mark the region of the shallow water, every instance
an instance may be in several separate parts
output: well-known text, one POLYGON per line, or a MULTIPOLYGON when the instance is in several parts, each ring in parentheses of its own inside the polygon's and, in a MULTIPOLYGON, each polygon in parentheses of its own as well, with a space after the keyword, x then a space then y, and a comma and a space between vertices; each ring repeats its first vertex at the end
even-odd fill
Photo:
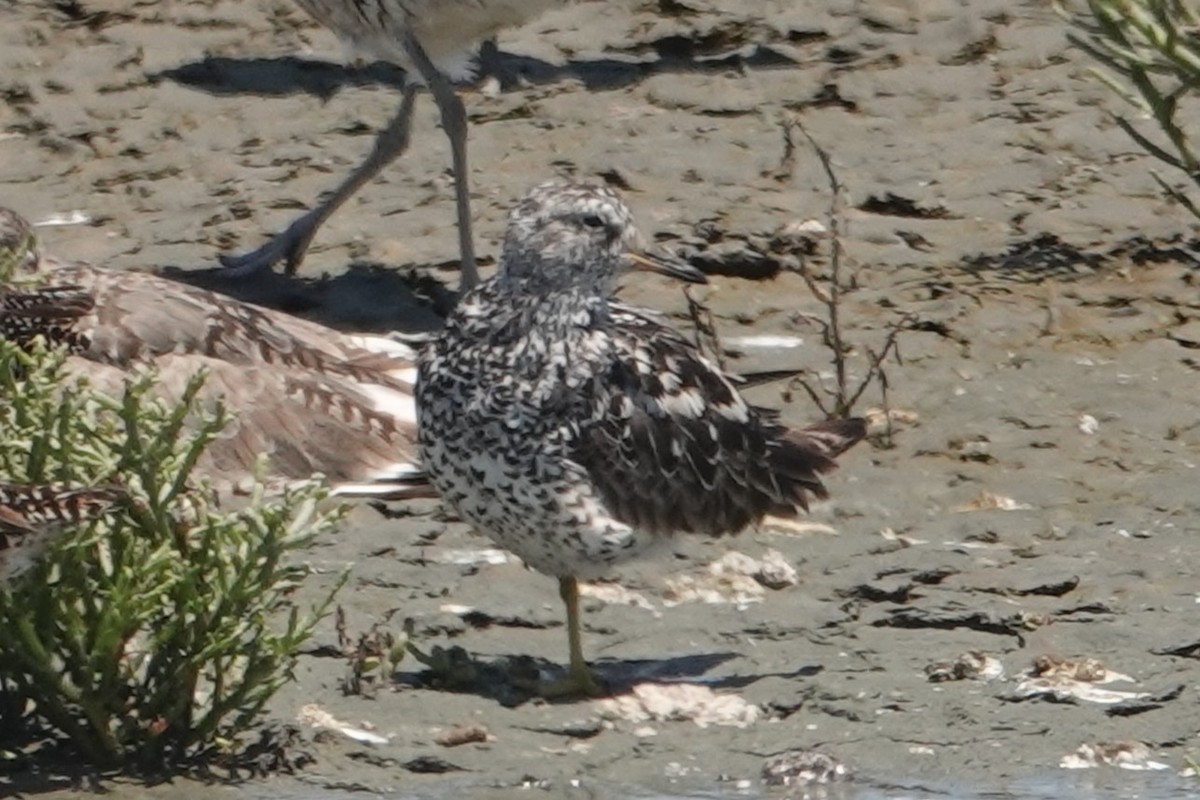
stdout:
POLYGON ((576 786, 489 787, 470 781, 449 781, 417 789, 400 785, 389 791, 339 791, 291 782, 287 785, 251 785, 247 787, 214 789, 212 795, 247 800, 360 800, 373 797, 412 800, 449 800, 461 797, 479 798, 532 797, 577 797, 592 800, 618 800, 629 797, 638 800, 731 800, 735 798, 774 798, 824 800, 1187 800, 1200 797, 1200 781, 1167 771, 1143 772, 1116 770, 1093 770, 1056 773, 1016 779, 1007 784, 990 787, 976 786, 959 781, 910 783, 900 780, 890 785, 854 781, 804 788, 765 787, 760 785, 707 788, 694 787, 668 791, 582 781, 576 786))
MULTIPOLYGON (((318 771, 233 785, 213 786, 184 780, 155 787, 117 783, 105 785, 102 791, 122 800, 371 800, 452 800, 457 797, 478 800, 499 800, 512 797, 558 797, 597 800, 875 800, 1191 800, 1200 796, 1200 780, 1167 770, 1155 772, 1101 769, 1045 773, 988 786, 958 780, 936 781, 886 781, 857 779, 833 784, 804 787, 766 787, 756 781, 742 781, 716 787, 680 784, 651 788, 582 780, 573 785, 488 786, 482 777, 423 780, 398 777, 395 786, 368 787, 361 784, 325 784, 318 771)), ((95 794, 70 791, 33 793, 54 800, 93 798, 95 794)), ((0 797, 12 796, 6 787, 0 784, 0 797)), ((23 796, 20 786, 15 796, 23 796)))

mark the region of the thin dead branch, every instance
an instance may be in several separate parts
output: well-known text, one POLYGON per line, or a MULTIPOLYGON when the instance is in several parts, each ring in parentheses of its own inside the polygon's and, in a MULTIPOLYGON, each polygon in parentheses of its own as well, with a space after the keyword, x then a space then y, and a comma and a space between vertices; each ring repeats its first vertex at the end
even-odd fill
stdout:
MULTIPOLYGON (((799 312, 793 317, 816 326, 820 332, 822 345, 830 352, 834 375, 832 386, 828 385, 817 376, 803 375, 793 381, 802 388, 827 417, 848 417, 868 388, 879 384, 886 414, 888 381, 885 365, 890 357, 902 364, 899 348, 899 334, 912 323, 912 315, 904 314, 887 326, 882 344, 878 348, 866 347, 866 370, 856 382, 850 376, 850 360, 857 348, 846 339, 843 323, 843 306, 846 295, 858 288, 857 273, 848 273, 842 240, 844 187, 838 179, 830 155, 811 135, 799 120, 793 117, 785 121, 785 126, 798 131, 805 137, 821 164, 827 179, 830 192, 827 226, 829 233, 829 267, 824 274, 816 273, 804 252, 797 252, 800 275, 811 293, 824 309, 821 315, 799 312)), ((884 439, 890 441, 890 424, 884 439)))
POLYGON ((795 118, 785 114, 781 121, 781 127, 783 142, 783 152, 779 163, 774 169, 764 172, 763 177, 768 177, 780 183, 790 182, 794 174, 796 162, 795 157, 796 148, 794 134, 797 124, 795 118))

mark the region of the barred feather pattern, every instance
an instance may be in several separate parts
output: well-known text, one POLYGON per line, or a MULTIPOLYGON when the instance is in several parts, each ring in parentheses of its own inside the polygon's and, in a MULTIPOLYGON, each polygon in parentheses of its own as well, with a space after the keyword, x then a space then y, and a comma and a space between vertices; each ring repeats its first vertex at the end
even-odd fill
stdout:
POLYGON ((576 446, 575 458, 587 469, 605 503, 620 518, 637 527, 664 535, 679 531, 716 535, 736 532, 767 515, 790 517, 807 508, 809 495, 826 500, 828 493, 818 476, 836 468, 835 458, 866 435, 862 419, 830 420, 793 431, 780 424, 775 411, 747 404, 737 390, 735 380, 701 355, 683 336, 630 308, 614 308, 609 330, 612 352, 605 378, 592 384, 592 418, 576 446))
POLYGON ((101 516, 127 500, 125 491, 116 487, 71 488, 50 484, 22 484, 0 483, 0 586, 4 585, 30 567, 56 538, 71 528, 101 516))
POLYGON ((78 286, 64 285, 24 290, 12 290, 0 289, 0 336, 27 347, 39 335, 52 344, 62 344, 73 350, 85 349, 89 344, 86 333, 77 329, 79 319, 93 310, 95 304, 90 294, 78 286))
MULTIPOLYGON (((258 456, 267 454, 270 480, 285 485, 321 472, 340 494, 396 499, 432 494, 416 457, 413 394, 416 354, 410 346, 381 337, 348 335, 313 323, 143 272, 106 270, 81 263, 62 263, 40 257, 24 260, 55 283, 51 287, 26 291, 9 287, 0 303, 0 332, 19 331, 18 341, 30 334, 30 325, 42 325, 39 332, 71 346, 68 369, 104 392, 119 393, 129 376, 150 366, 159 372, 158 394, 168 400, 178 400, 197 371, 208 371, 201 399, 208 404, 222 402, 234 416, 199 466, 222 488, 240 491, 248 488, 258 456)), ((5 214, 0 213, 0 246, 4 243, 5 214)))
POLYGON ((830 421, 791 431, 779 422, 776 413, 745 403, 733 380, 653 315, 609 300, 625 253, 636 239, 628 208, 607 188, 555 183, 537 187, 512 212, 499 273, 462 299, 439 338, 422 353, 416 388, 421 453, 436 488, 468 521, 539 571, 562 577, 598 578, 612 565, 653 548, 677 531, 716 536, 735 533, 767 514, 793 515, 807 508, 808 498, 828 496, 819 476, 835 468, 835 458, 865 436, 862 419, 830 421))

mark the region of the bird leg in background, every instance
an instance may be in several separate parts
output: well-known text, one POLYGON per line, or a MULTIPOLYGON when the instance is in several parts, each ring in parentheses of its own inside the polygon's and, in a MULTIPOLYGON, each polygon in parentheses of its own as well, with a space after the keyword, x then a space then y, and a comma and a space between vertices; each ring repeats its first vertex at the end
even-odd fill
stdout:
POLYGON ((396 114, 379 133, 370 154, 324 203, 295 220, 290 226, 257 250, 240 256, 221 257, 226 274, 232 277, 247 277, 268 269, 276 262, 284 260, 286 274, 294 274, 318 229, 340 206, 384 168, 407 150, 410 140, 411 123, 418 86, 410 85, 405 88, 401 104, 396 114))
POLYGON ((467 142, 467 119, 465 107, 450 82, 434 65, 411 32, 406 31, 402 41, 403 46, 432 93, 439 110, 443 129, 450 141, 455 188, 456 206, 461 262, 460 295, 480 283, 474 254, 469 193, 469 173, 466 148, 467 142))

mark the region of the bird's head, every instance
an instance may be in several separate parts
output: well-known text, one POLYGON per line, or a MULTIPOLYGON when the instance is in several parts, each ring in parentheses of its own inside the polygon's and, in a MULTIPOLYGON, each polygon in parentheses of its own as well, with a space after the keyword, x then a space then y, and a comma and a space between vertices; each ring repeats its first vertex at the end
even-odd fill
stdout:
POLYGON ((541 184, 527 193, 510 212, 501 266, 502 279, 518 282, 528 290, 546 293, 571 289, 581 289, 607 296, 612 293, 618 276, 628 268, 648 269, 690 282, 706 282, 704 274, 678 259, 648 252, 634 224, 631 212, 616 192, 604 186, 556 181, 541 184))

